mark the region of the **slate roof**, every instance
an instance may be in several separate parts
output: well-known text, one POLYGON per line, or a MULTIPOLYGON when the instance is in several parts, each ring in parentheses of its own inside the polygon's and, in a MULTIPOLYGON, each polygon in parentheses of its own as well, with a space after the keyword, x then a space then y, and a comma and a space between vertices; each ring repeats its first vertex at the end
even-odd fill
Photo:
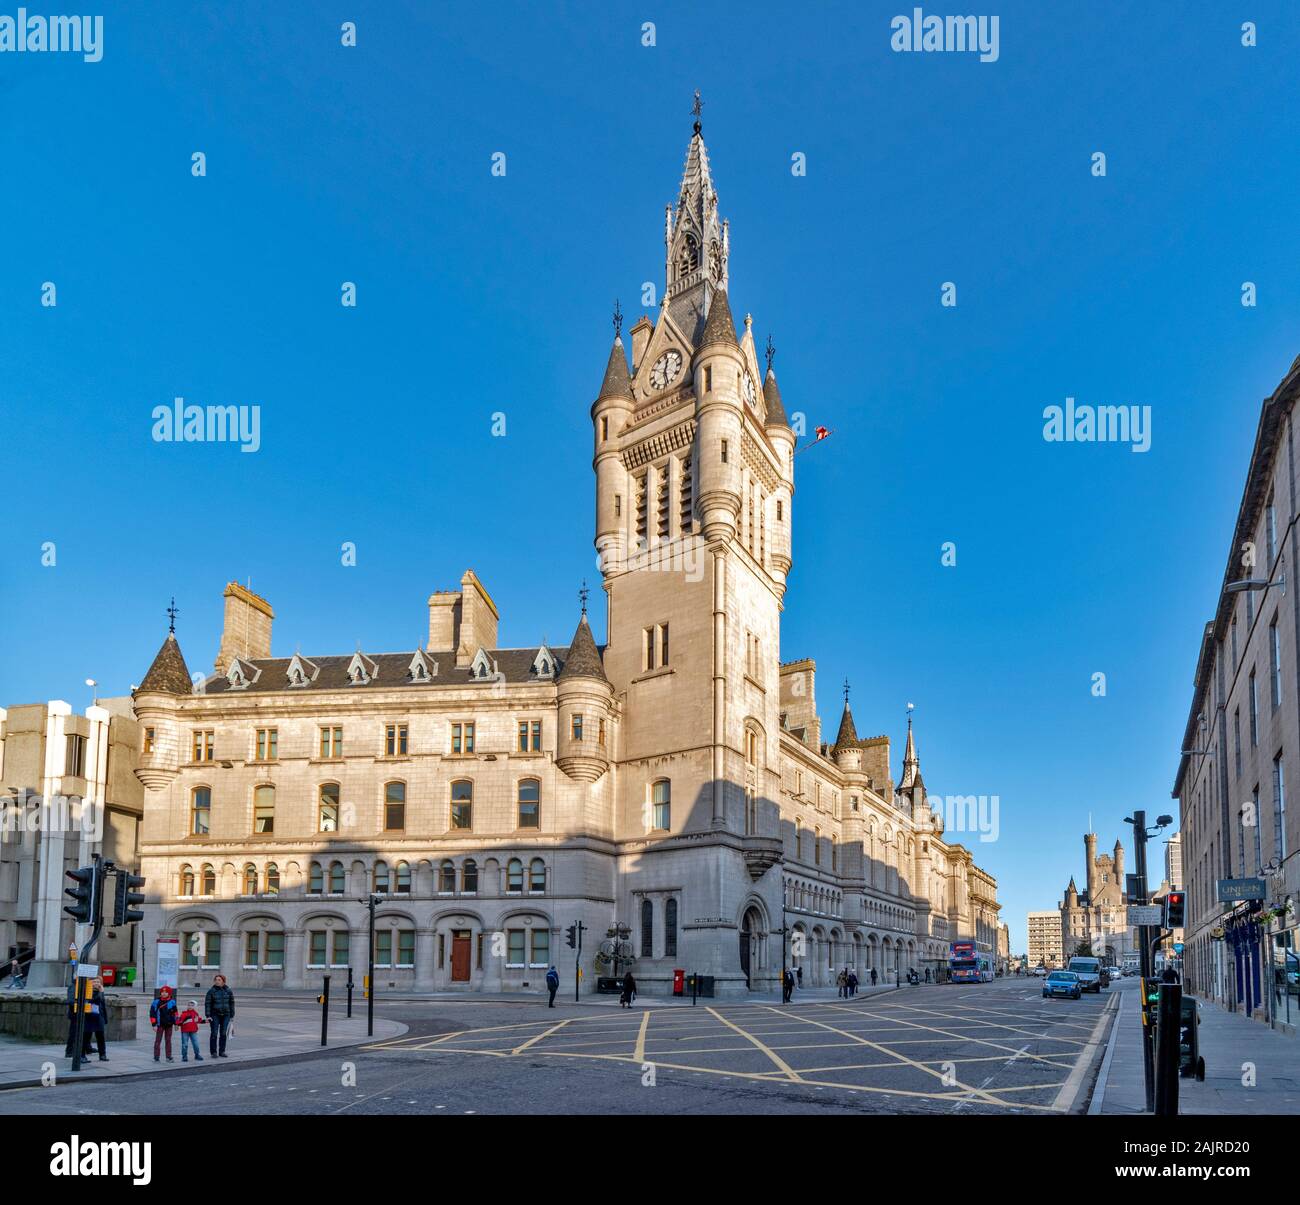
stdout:
POLYGON ((859 743, 850 709, 846 702, 844 708, 840 726, 834 747, 834 751, 851 748, 858 747, 859 743))
MULTIPOLYGON (((305 658, 319 668, 315 678, 305 686, 289 688, 287 674, 292 658, 252 659, 240 658, 243 665, 259 672, 247 687, 232 689, 224 675, 209 678, 205 686, 205 694, 306 693, 337 690, 360 692, 401 688, 422 689, 465 686, 477 682, 489 687, 495 679, 471 677, 470 665, 456 666, 454 652, 424 652, 425 660, 438 666, 436 675, 425 681, 413 682, 408 673, 416 651, 365 655, 377 668, 369 683, 353 685, 346 673, 356 653, 305 658)), ((541 645, 530 648, 484 650, 506 683, 511 685, 553 681, 553 678, 534 673, 532 668, 541 645)), ((568 661, 570 649, 551 647, 551 652, 561 670, 568 661)), ((599 655, 592 640, 591 647, 599 665, 599 655)), ((577 649, 578 658, 584 657, 583 650, 577 649)), ((184 692, 189 693, 188 677, 184 692)))
POLYGON ((616 337, 613 344, 598 399, 611 397, 632 398, 632 387, 624 346, 621 337, 616 337))
POLYGON ((777 425, 788 427, 788 419, 784 407, 774 371, 769 367, 764 383, 763 390, 766 412, 766 425, 771 426, 777 425))
POLYGON ((192 692, 192 680, 174 633, 169 633, 155 657, 136 693, 157 692, 188 695, 192 692))
POLYGON ((569 649, 556 679, 564 679, 582 677, 594 679, 608 684, 608 680, 604 672, 600 653, 597 647, 585 614, 581 618, 569 649))
POLYGON ((698 346, 702 348, 712 343, 719 342, 737 345, 737 338, 733 320, 725 290, 718 290, 713 295, 698 346))

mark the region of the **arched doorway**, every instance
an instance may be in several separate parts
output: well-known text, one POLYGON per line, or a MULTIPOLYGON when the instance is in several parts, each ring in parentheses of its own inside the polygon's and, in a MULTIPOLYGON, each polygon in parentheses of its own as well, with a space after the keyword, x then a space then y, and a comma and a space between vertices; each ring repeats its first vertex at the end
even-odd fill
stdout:
POLYGON ((756 908, 751 907, 743 914, 739 935, 739 952, 741 969, 746 981, 746 988, 753 990, 753 973, 759 969, 761 961, 760 952, 758 948, 761 928, 761 917, 756 908))

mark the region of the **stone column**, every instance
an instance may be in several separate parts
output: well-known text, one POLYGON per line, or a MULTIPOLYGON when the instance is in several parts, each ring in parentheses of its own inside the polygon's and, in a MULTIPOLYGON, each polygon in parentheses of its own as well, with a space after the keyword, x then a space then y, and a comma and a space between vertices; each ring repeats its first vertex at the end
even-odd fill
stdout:
MULTIPOLYGON (((493 947, 496 942, 505 940, 503 932, 486 926, 483 931, 484 953, 484 962, 480 989, 485 992, 501 992, 503 985, 503 967, 505 960, 504 955, 495 955, 493 947)), ((527 934, 525 940, 529 940, 527 934)))
POLYGON ((300 989, 305 986, 305 931, 301 929, 285 929, 284 973, 283 985, 287 989, 300 989))
POLYGON ((435 969, 436 935, 434 930, 421 928, 416 930, 415 977, 415 987, 420 990, 433 990, 435 986, 435 969))

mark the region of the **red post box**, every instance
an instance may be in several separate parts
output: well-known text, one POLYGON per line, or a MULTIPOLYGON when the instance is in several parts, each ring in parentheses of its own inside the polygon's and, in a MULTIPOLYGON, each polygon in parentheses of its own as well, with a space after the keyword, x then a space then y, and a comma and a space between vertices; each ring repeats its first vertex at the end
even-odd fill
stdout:
POLYGON ((105 964, 101 968, 101 977, 105 986, 115 986, 116 980, 117 967, 105 964))
POLYGON ((683 969, 675 969, 673 973, 673 996, 681 996, 685 994, 685 973, 683 969))

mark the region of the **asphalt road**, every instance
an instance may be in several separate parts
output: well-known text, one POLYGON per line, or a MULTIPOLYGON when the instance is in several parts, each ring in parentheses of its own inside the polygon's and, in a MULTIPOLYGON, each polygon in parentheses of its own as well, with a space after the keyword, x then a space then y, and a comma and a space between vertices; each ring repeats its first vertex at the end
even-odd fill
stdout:
POLYGON ((376 1011, 412 1026, 403 1038, 251 1067, 232 1064, 207 1067, 185 1076, 148 1076, 0 1092, 0 1114, 435 1114, 679 1114, 836 1112, 1044 1114, 1081 1111, 1086 1105, 1107 1029, 1109 996, 1129 983, 1077 1001, 1043 999, 1038 980, 1011 978, 987 984, 910 987, 872 999, 801 1001, 788 1006, 738 1003, 625 1010, 593 1005, 546 1008, 541 1002, 391 1001, 376 1011))

